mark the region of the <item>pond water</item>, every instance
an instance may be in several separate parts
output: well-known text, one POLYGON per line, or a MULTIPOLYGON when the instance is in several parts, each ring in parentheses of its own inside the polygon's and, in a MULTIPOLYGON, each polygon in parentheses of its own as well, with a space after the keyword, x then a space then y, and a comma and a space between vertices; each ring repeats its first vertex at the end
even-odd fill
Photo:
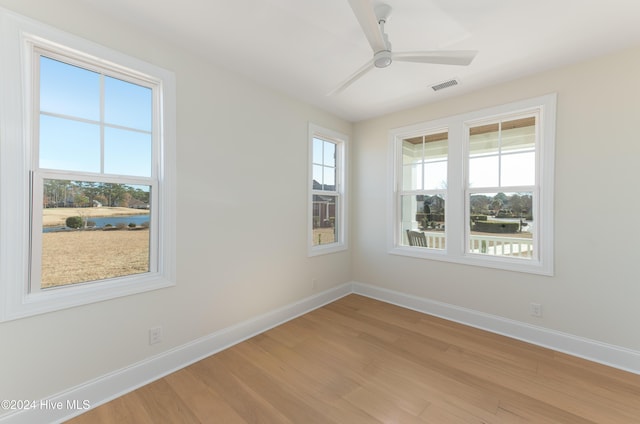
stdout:
MULTIPOLYGON (((118 216, 104 217, 94 217, 87 219, 96 223, 96 228, 102 228, 109 224, 115 227, 119 223, 123 223, 127 225, 130 223, 134 223, 139 226, 146 222, 150 222, 150 214, 143 214, 141 215, 118 216)), ((70 230, 64 226, 56 226, 54 227, 43 227, 43 233, 70 230)))

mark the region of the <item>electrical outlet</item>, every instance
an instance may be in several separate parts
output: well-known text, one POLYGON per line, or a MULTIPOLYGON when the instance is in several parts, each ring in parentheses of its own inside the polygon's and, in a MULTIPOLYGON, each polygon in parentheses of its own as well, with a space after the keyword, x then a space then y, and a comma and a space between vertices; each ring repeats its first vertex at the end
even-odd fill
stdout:
POLYGON ((153 345, 162 342, 163 338, 163 332, 162 327, 154 327, 149 329, 149 345, 153 345))
POLYGON ((530 303, 530 315, 538 318, 542 317, 542 305, 538 303, 532 303, 534 302, 530 303))

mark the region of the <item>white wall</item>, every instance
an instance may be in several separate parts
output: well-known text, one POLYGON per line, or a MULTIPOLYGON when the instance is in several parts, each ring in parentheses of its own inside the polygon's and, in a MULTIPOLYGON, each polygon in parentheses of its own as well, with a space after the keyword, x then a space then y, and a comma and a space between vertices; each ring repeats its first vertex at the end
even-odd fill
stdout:
POLYGON ((0 399, 41 399, 227 327, 312 295, 312 277, 318 280, 317 292, 350 281, 350 252, 311 258, 307 258, 307 153, 308 121, 348 134, 352 124, 324 112, 271 91, 201 60, 196 56, 158 42, 134 28, 94 14, 77 1, 0 0, 0 6, 174 71, 177 82, 177 287, 170 288, 0 324, 0 399), (164 343, 148 347, 148 328, 159 325, 164 327, 164 343))
POLYGON ((640 151, 638 128, 640 121, 640 47, 631 50, 504 84, 470 94, 356 124, 354 129, 353 208, 355 243, 353 274, 355 280, 385 288, 582 337, 639 351, 640 293, 639 243, 640 237, 638 170, 640 151), (386 250, 387 207, 388 131, 394 128, 546 94, 558 92, 555 205, 555 276, 547 277, 389 255, 386 250), (540 319, 529 316, 529 302, 542 303, 544 316, 540 319))
POLYGON ((177 236, 178 266, 176 287, 0 324, 0 399, 41 399, 313 294, 311 279, 317 278, 320 291, 354 280, 640 351, 637 324, 640 320, 638 272, 640 231, 635 214, 640 208, 635 169, 640 152, 636 127, 640 121, 640 48, 445 101, 354 125, 352 149, 352 251, 312 258, 306 257, 307 121, 350 134, 353 125, 319 110, 270 91, 178 49, 154 40, 135 28, 93 14, 76 0, 0 0, 7 8, 175 71, 177 79, 178 113, 177 168, 178 175, 177 236), (558 122, 556 146, 556 273, 552 278, 387 255, 386 248, 387 133, 388 129, 558 91, 558 122), (147 330, 156 324, 164 327, 165 342, 151 347, 147 345, 147 330), (545 317, 536 320, 527 314, 531 301, 543 304, 545 317))

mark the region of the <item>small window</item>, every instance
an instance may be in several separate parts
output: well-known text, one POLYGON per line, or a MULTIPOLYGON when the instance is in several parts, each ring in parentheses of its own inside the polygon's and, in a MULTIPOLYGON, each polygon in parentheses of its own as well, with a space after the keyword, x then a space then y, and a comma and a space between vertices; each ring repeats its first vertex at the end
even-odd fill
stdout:
POLYGON ((346 136, 310 124, 309 137, 310 197, 309 254, 313 255, 335 252, 346 248, 345 231, 346 224, 345 219, 346 200, 345 193, 345 174, 344 169, 346 136))
POLYGON ((175 80, 173 74, 160 68, 34 22, 7 15, 7 43, 14 43, 16 48, 1 51, 3 62, 12 64, 1 84, 3 94, 0 123, 11 137, 3 137, 0 147, 2 204, 13 204, 11 220, 2 219, 0 287, 7 301, 0 313, 0 319, 11 319, 159 288, 175 284, 174 190, 175 182, 175 80))

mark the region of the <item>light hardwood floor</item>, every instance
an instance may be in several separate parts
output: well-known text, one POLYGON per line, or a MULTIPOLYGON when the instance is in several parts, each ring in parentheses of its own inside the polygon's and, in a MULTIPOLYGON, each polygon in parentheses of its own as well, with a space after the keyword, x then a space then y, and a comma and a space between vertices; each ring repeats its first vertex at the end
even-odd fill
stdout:
POLYGON ((640 423, 640 376, 586 361, 546 349, 356 295, 350 295, 194 364, 71 420, 71 424, 132 423, 426 423, 438 424, 459 423, 640 423))

